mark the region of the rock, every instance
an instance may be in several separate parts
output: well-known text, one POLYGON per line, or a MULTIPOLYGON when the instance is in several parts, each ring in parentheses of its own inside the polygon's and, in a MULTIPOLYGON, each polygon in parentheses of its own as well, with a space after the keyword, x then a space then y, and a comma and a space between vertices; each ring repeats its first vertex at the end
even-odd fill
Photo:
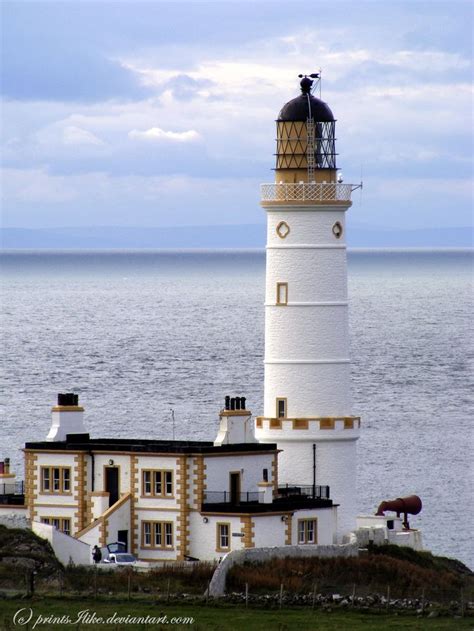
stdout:
POLYGON ((430 618, 435 618, 439 617, 439 612, 437 611, 431 611, 428 615, 427 617, 430 618))

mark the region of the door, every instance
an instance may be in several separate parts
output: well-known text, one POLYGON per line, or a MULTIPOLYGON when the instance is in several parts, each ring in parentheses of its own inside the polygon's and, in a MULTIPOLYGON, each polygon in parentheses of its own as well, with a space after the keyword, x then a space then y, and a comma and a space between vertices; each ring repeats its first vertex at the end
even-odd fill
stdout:
POLYGON ((240 484, 240 472, 230 472, 230 500, 231 504, 239 504, 240 502, 241 485, 240 484))
POLYGON ((119 468, 110 466, 111 467, 105 467, 105 491, 109 493, 109 507, 116 503, 119 498, 119 468))
POLYGON ((128 530, 119 530, 118 533, 118 542, 123 543, 124 545, 124 552, 128 552, 128 530))

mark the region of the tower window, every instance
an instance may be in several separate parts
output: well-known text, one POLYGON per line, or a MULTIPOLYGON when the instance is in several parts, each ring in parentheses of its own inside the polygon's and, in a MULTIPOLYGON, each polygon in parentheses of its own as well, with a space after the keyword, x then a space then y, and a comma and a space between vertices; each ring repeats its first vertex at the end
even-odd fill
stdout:
POLYGON ((337 222, 333 225, 332 230, 332 231, 335 237, 339 239, 342 235, 343 233, 343 228, 341 223, 340 222, 337 222))
POLYGON ((280 221, 277 226, 276 229, 277 234, 281 239, 285 239, 288 235, 290 232, 290 228, 286 221, 280 221))
POLYGON ((288 283, 284 282, 285 283, 277 283, 277 305, 287 305, 288 301, 288 283))
POLYGON ((279 398, 276 400, 277 416, 279 418, 285 418, 287 415, 287 402, 286 398, 279 398))

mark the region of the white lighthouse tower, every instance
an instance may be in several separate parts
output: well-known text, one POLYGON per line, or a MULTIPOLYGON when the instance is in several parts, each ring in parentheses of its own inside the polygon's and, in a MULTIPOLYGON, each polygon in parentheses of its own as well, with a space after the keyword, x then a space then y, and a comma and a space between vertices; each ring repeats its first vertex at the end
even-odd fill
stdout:
POLYGON ((321 493, 320 486, 330 486, 330 498, 338 505, 338 540, 356 527, 356 443, 359 437, 360 419, 352 414, 348 325, 347 271, 345 233, 345 214, 351 205, 351 193, 356 186, 342 183, 337 173, 335 143, 335 120, 329 106, 311 93, 314 80, 305 76, 301 82, 301 94, 283 106, 277 120, 277 142, 275 183, 262 185, 261 203, 267 214, 267 253, 266 263, 264 415, 256 418, 256 437, 261 442, 276 442, 282 450, 279 459, 279 485, 307 486, 306 492, 321 493))

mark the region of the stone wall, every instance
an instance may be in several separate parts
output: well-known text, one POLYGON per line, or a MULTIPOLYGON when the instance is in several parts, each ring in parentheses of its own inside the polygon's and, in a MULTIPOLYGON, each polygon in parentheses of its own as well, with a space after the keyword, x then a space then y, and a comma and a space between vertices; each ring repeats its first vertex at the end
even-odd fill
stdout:
MULTIPOLYGON (((8 528, 16 528, 27 529, 31 528, 31 523, 24 514, 20 514, 16 512, 7 513, 2 511, 0 514, 0 525, 3 525, 8 528)), ((25 513, 24 509, 22 512, 25 513)))

